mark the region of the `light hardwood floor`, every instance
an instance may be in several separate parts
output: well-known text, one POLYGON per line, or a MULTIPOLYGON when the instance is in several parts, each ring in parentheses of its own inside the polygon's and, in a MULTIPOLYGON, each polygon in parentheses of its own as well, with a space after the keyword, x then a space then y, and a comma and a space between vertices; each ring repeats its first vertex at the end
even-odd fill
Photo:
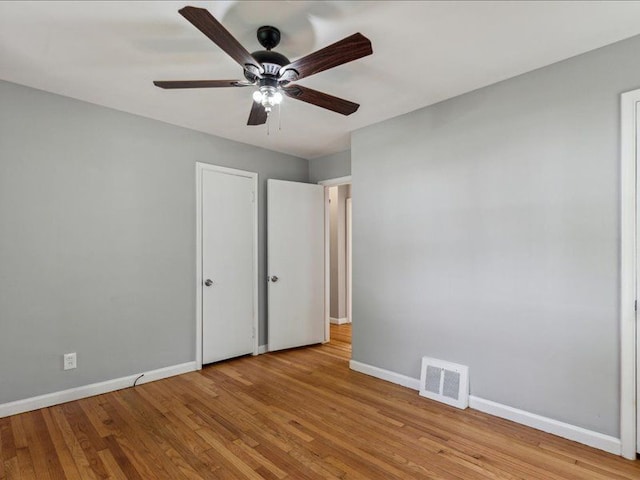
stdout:
POLYGON ((238 359, 207 367, 201 371, 16 416, 0 419, 0 478, 47 479, 321 479, 530 479, 549 480, 572 479, 640 479, 640 462, 633 462, 472 410, 460 411, 419 397, 416 392, 348 370, 350 352, 350 325, 333 327, 334 339, 330 344, 238 359))

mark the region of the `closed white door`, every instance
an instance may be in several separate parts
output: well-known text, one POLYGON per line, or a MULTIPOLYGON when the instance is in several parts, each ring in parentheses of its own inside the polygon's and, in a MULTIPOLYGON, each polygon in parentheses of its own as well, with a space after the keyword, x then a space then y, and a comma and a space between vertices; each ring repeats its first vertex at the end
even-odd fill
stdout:
POLYGON ((254 263, 256 232, 254 205, 255 199, 255 174, 231 173, 204 169, 201 176, 202 256, 202 362, 206 364, 254 352, 255 281, 257 274, 254 263))
POLYGON ((276 180, 268 180, 267 190, 268 280, 268 345, 270 351, 324 342, 325 338, 325 270, 325 237, 324 186, 276 180))

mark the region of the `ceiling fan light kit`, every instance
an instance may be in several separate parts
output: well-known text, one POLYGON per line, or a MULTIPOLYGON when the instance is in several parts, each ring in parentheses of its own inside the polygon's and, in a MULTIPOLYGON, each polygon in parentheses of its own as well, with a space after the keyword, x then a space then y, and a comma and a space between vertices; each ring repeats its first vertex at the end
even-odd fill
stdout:
POLYGON ((355 34, 292 62, 285 56, 272 50, 280 43, 281 32, 274 26, 261 26, 257 31, 258 41, 264 49, 250 53, 205 9, 188 6, 178 12, 237 62, 243 68, 245 80, 202 80, 180 81, 153 81, 156 86, 167 89, 199 88, 241 87, 254 86, 258 88, 253 93, 253 101, 247 125, 260 125, 265 124, 273 107, 280 105, 285 95, 290 98, 299 100, 345 115, 353 114, 360 107, 356 103, 305 87, 291 83, 314 74, 358 59, 373 53, 370 41, 360 33, 355 34))

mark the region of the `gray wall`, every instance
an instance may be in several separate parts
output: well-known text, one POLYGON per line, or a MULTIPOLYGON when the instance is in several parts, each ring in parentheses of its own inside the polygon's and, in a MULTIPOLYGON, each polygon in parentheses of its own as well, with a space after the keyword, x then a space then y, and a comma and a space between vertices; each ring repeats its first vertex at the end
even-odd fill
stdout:
MULTIPOLYGON (((258 172, 260 181, 259 244, 260 278, 265 278, 265 179, 270 178, 305 181, 309 178, 307 161, 5 82, 0 82, 0 343, 0 403, 194 360, 195 326, 195 162, 199 161, 258 172), (66 372, 62 371, 62 353, 78 352, 78 369, 66 372)), ((265 343, 265 284, 260 283, 260 344, 265 343)))
POLYGON ((349 150, 341 152, 323 157, 309 160, 309 183, 315 183, 324 180, 338 178, 351 175, 351 153, 349 150))
POLYGON ((353 359, 418 378, 421 357, 425 355, 470 365, 471 394, 606 434, 619 436, 619 127, 619 94, 640 87, 640 37, 636 37, 355 132, 352 136, 354 251, 353 359))

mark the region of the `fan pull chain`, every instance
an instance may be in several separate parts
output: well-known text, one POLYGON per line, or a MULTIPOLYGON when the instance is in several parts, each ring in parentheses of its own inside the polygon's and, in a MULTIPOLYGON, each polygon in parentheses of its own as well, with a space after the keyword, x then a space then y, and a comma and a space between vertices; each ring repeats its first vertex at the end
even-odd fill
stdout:
POLYGON ((278 104, 278 111, 279 123, 278 130, 280 131, 282 130, 281 125, 281 104, 282 103, 278 104))
POLYGON ((270 112, 267 112, 267 120, 266 125, 267 123, 267 136, 271 135, 270 134, 270 119, 271 117, 270 112))

